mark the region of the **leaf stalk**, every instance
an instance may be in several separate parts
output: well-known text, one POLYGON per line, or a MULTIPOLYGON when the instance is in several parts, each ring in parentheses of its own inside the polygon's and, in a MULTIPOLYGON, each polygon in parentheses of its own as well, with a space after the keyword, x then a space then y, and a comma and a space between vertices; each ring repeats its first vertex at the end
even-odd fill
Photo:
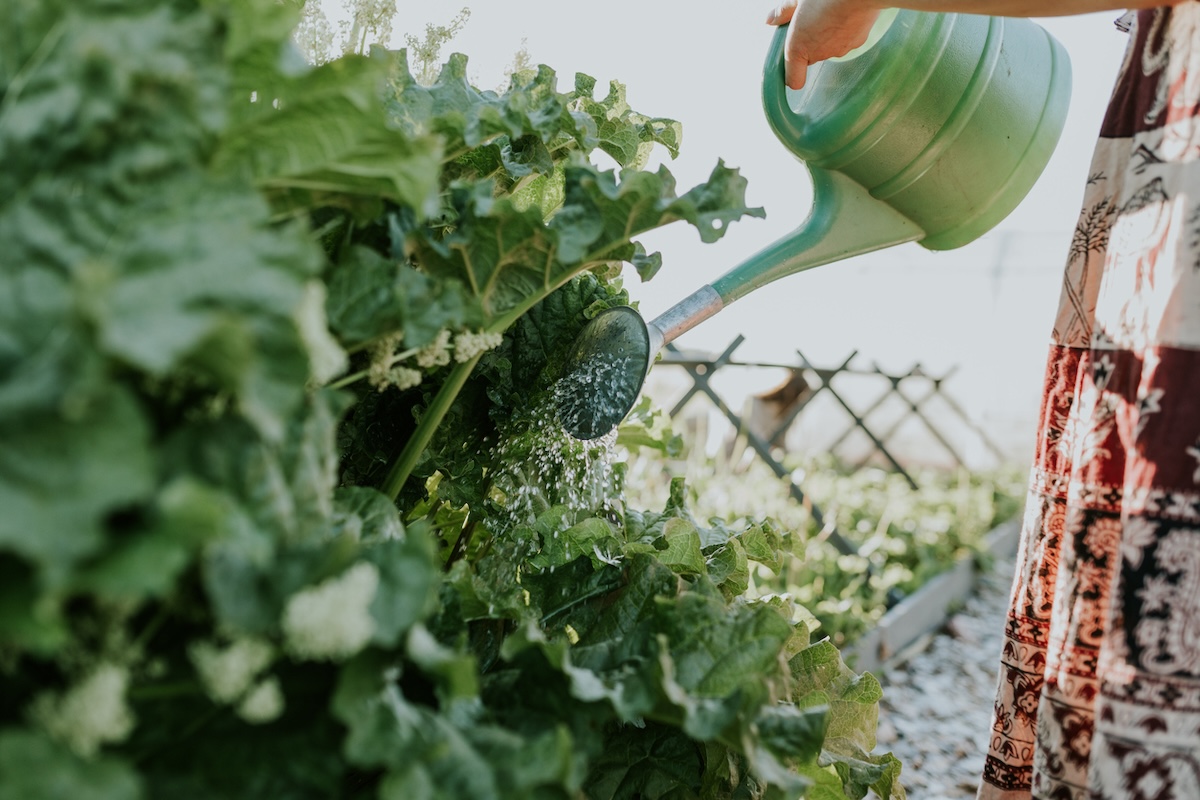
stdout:
POLYGON ((417 428, 392 465, 381 489, 384 494, 395 501, 437 428, 448 411, 481 357, 482 352, 469 361, 456 365, 441 387, 418 424, 417 428))

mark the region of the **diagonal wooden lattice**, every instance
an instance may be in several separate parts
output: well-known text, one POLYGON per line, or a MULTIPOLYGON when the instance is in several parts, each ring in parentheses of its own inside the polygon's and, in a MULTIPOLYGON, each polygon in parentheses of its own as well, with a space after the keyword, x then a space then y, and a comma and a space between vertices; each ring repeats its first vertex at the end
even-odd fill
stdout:
POLYGON ((739 334, 718 356, 683 351, 671 344, 657 363, 682 368, 690 377, 692 384, 669 412, 673 418, 698 394, 707 397, 746 441, 755 454, 781 479, 787 482, 790 494, 808 511, 827 539, 842 553, 855 554, 857 549, 839 533, 831 520, 827 521, 820 509, 803 491, 772 450, 782 448, 788 431, 811 402, 823 392, 831 396, 849 417, 851 423, 825 448, 832 452, 857 431, 865 435, 872 445, 872 451, 858 463, 861 467, 877 452, 915 491, 917 484, 888 446, 888 441, 914 416, 959 466, 965 466, 965 460, 926 412, 925 405, 935 398, 974 433, 993 456, 1003 460, 1001 449, 978 427, 945 389, 945 382, 957 371, 956 367, 937 375, 926 372, 919 363, 903 373, 889 373, 876 364, 866 369, 852 365, 859 352, 853 351, 835 367, 820 367, 812 363, 797 349, 798 363, 786 364, 734 360, 734 353, 746 339, 739 334), (728 366, 790 370, 808 390, 793 399, 766 436, 757 432, 732 410, 711 384, 712 377, 720 369, 728 366), (860 413, 832 383, 840 376, 873 377, 884 381, 884 391, 860 413), (904 413, 880 431, 869 419, 895 398, 900 400, 904 413))

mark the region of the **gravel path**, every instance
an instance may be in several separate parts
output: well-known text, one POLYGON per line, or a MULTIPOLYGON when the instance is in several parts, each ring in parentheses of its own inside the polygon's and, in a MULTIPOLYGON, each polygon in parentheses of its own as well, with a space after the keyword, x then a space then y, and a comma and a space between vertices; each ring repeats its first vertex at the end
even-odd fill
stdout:
POLYGON ((996 562, 992 571, 980 579, 976 593, 925 648, 901 663, 885 667, 880 676, 885 696, 880 705, 879 750, 893 752, 904 764, 902 780, 911 800, 973 800, 988 744, 1003 624, 1014 565, 1006 560, 996 562))

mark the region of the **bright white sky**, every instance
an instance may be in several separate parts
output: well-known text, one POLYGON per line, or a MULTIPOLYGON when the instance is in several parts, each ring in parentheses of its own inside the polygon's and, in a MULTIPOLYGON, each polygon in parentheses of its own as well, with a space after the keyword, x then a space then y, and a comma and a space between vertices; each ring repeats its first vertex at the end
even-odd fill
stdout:
MULTIPOLYGON (((1074 71, 1072 107, 1062 141, 1043 177, 1020 208, 981 241, 949 253, 931 253, 911 244, 785 278, 745 298, 681 338, 680 346, 720 350, 739 332, 748 337, 740 356, 792 361, 797 346, 817 364, 837 363, 855 347, 870 361, 902 369, 917 361, 936 367, 963 365, 953 389, 979 416, 1006 424, 1007 417, 1033 415, 1063 263, 1079 206, 1095 136, 1127 38, 1112 25, 1118 11, 1039 21, 1068 48, 1074 71)), ((652 282, 642 285, 632 272, 625 282, 648 320, 798 224, 809 213, 810 191, 806 171, 776 141, 764 122, 759 99, 762 62, 772 30, 764 23, 768 4, 710 0, 670 3, 653 0, 612 0, 584 5, 551 0, 402 0, 395 32, 420 33, 427 22, 446 23, 466 3, 472 18, 449 47, 470 56, 469 72, 479 86, 500 86, 505 68, 524 42, 533 60, 555 69, 565 90, 578 70, 590 74, 604 87, 611 78, 627 84, 629 104, 639 112, 681 120, 684 134, 681 157, 668 164, 682 192, 704 178, 719 158, 740 169, 749 181, 748 204, 766 207, 767 219, 735 223, 721 243, 703 246, 692 229, 680 222, 644 240, 647 248, 663 252, 664 267, 652 282)))

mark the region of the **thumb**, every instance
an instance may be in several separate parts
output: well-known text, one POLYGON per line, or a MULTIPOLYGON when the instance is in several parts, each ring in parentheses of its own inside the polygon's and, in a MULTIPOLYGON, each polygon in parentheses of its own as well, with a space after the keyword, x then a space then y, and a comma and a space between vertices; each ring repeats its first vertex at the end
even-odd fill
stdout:
POLYGON ((795 90, 802 89, 806 82, 807 69, 811 62, 807 54, 808 50, 800 42, 800 32, 797 25, 791 24, 787 32, 787 39, 784 49, 784 61, 785 83, 788 88, 795 90))
POLYGON ((806 75, 809 62, 798 56, 790 56, 785 53, 785 83, 787 87, 794 90, 798 90, 803 88, 806 82, 806 75))
POLYGON ((798 4, 798 0, 784 0, 781 4, 770 11, 767 17, 767 24, 776 25, 783 25, 789 23, 795 12, 798 4))

